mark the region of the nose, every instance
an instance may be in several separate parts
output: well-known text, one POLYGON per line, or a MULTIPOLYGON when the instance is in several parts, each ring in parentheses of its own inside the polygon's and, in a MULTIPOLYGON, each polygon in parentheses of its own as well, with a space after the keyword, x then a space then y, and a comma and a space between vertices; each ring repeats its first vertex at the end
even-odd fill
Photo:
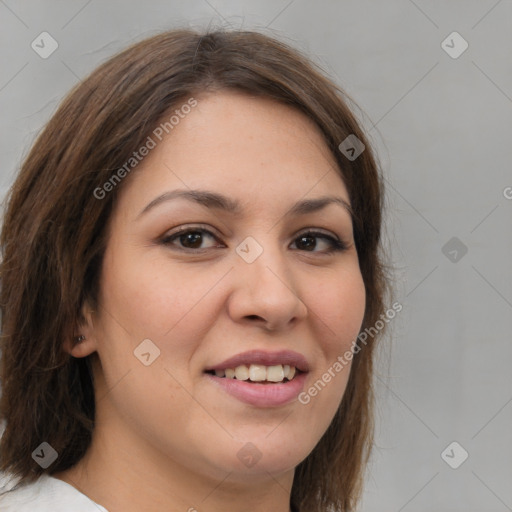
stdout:
POLYGON ((309 310, 301 299, 300 283, 297 276, 293 276, 291 268, 286 265, 286 254, 280 249, 271 249, 267 247, 255 261, 248 263, 238 256, 236 256, 235 270, 231 274, 233 289, 228 302, 228 311, 230 316, 235 322, 252 323, 260 326, 267 330, 272 331, 282 330, 307 316, 309 310))

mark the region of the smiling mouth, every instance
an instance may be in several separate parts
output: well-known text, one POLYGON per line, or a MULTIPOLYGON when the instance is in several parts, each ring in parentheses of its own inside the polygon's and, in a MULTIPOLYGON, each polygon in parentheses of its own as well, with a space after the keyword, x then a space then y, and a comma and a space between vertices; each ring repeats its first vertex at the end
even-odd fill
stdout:
POLYGON ((276 384, 288 382, 292 380, 298 375, 305 372, 298 371, 295 366, 285 365, 276 365, 268 366, 256 364, 249 365, 240 365, 234 368, 229 368, 217 370, 209 370, 205 372, 220 378, 245 381, 257 384, 276 384))

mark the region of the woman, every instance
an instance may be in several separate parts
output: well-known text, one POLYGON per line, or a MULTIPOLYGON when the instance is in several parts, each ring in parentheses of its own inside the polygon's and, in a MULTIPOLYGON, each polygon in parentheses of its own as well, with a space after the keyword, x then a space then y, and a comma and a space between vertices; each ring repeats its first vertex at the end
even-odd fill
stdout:
POLYGON ((130 47, 98 68, 69 94, 37 140, 10 192, 1 239, 2 377, 1 417, 6 427, 0 443, 1 470, 18 478, 0 497, 2 511, 193 511, 246 510, 267 512, 353 510, 360 495, 362 474, 372 445, 371 378, 375 336, 358 343, 358 334, 375 324, 384 309, 387 282, 381 257, 382 181, 370 147, 340 91, 304 57, 283 43, 259 33, 233 31, 202 34, 180 29, 160 34, 130 47))

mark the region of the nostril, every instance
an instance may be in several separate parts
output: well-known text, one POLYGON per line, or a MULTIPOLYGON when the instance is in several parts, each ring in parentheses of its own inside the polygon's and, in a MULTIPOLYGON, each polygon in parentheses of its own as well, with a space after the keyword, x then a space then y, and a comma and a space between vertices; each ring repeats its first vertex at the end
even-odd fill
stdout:
POLYGON ((247 318, 253 320, 262 320, 262 318, 257 315, 248 315, 247 318))

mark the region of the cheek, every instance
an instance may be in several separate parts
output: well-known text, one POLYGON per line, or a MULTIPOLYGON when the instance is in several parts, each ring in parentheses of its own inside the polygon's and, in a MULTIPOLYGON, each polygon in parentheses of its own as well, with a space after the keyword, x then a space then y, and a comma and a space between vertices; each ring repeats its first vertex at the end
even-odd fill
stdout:
POLYGON ((117 254, 115 258, 105 258, 102 301, 108 314, 104 315, 105 321, 102 325, 104 341, 101 354, 108 359, 112 366, 140 364, 133 356, 133 351, 146 339, 151 340, 160 352, 157 361, 170 371, 181 381, 189 378, 190 362, 205 336, 216 320, 218 311, 214 293, 209 294, 215 287, 225 270, 186 271, 161 259, 157 261, 153 258, 134 255, 127 251, 125 256, 117 254))
POLYGON ((129 251, 125 249, 123 255, 108 261, 104 274, 104 303, 109 305, 116 312, 119 323, 136 336, 161 338, 180 325, 208 289, 209 281, 216 282, 213 275, 205 276, 201 287, 178 268, 169 268, 165 261, 141 256, 140 251, 129 251))
POLYGON ((313 315, 317 317, 317 325, 326 331, 320 339, 326 342, 325 351, 332 355, 334 351, 338 352, 348 346, 357 336, 361 327, 364 315, 366 303, 364 282, 361 273, 357 268, 352 271, 346 271, 340 272, 328 279, 315 281, 315 286, 310 287, 313 291, 309 296, 307 305, 311 307, 313 315))
POLYGON ((352 344, 356 339, 362 324, 365 310, 365 288, 363 279, 359 269, 352 271, 345 271, 337 273, 335 278, 318 282, 309 300, 316 319, 317 332, 315 334, 317 355, 322 364, 315 368, 299 400, 312 416, 318 420, 315 426, 317 436, 327 428, 343 397, 351 369, 351 354, 352 344))

